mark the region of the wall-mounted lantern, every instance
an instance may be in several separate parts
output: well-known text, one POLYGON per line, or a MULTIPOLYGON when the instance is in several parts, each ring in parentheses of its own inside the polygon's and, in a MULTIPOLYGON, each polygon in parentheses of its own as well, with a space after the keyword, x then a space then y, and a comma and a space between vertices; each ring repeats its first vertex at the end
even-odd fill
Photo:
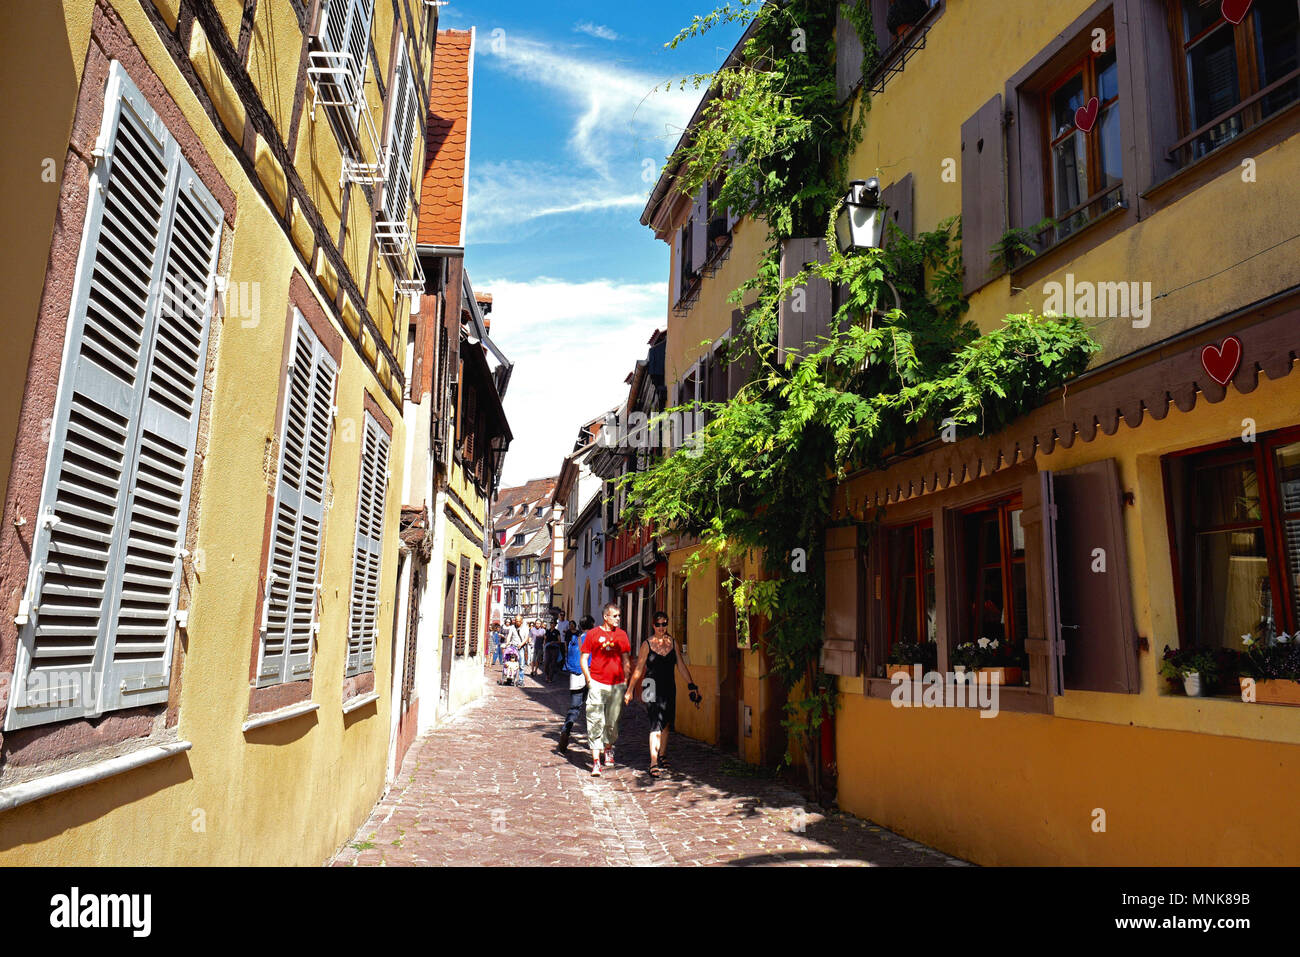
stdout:
POLYGON ((836 220, 837 244, 842 255, 881 247, 885 223, 884 208, 880 203, 880 182, 874 177, 865 181, 857 180, 850 183, 849 191, 844 199, 836 220))

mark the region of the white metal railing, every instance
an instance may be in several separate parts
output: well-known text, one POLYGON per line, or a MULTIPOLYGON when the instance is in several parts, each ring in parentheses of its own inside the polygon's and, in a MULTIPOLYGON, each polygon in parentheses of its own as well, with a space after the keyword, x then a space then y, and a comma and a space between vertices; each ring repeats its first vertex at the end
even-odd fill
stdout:
POLYGON ((345 145, 342 158, 340 189, 349 182, 374 186, 384 182, 387 152, 380 144, 380 138, 371 114, 364 101, 364 69, 361 80, 349 96, 349 88, 356 81, 351 68, 353 57, 349 52, 321 50, 309 52, 310 65, 307 72, 313 91, 312 117, 314 121, 316 106, 343 108, 357 115, 359 126, 356 149, 345 145), (365 162, 362 151, 368 146, 375 158, 373 162, 365 162))

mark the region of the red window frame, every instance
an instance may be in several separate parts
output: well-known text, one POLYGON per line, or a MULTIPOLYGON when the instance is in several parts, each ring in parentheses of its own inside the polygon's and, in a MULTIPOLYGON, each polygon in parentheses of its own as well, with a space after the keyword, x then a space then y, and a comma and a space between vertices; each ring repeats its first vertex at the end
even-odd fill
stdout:
MULTIPOLYGON (((1043 151, 1043 162, 1048 174, 1044 177, 1045 201, 1044 209, 1057 221, 1064 221, 1073 213, 1088 206, 1103 189, 1101 182, 1102 148, 1099 128, 1102 115, 1106 109, 1119 104, 1118 88, 1115 96, 1105 100, 1100 98, 1098 73, 1095 65, 1100 56, 1107 55, 1090 52, 1069 65, 1045 89, 1041 100, 1042 128, 1046 136, 1043 151), (1075 206, 1065 210, 1056 210, 1056 168, 1054 160, 1054 150, 1057 145, 1076 134, 1077 126, 1072 121, 1066 131, 1055 135, 1052 102, 1057 92, 1077 76, 1083 74, 1083 106, 1087 105, 1093 96, 1098 97, 1099 103, 1097 120, 1092 132, 1085 137, 1087 152, 1087 193, 1075 206)), ((1112 27, 1106 34, 1106 53, 1115 51, 1115 35, 1112 27)))
POLYGON ((933 540, 934 525, 931 518, 917 522, 885 528, 886 537, 885 548, 886 555, 891 557, 894 553, 890 539, 895 535, 906 533, 912 534, 913 572, 909 575, 898 574, 890 561, 885 562, 884 576, 885 582, 885 593, 888 597, 886 607, 886 655, 899 640, 904 614, 913 616, 917 641, 927 641, 929 634, 926 617, 925 576, 935 578, 936 609, 938 597, 938 582, 934 563, 926 569, 923 543, 925 531, 931 531, 933 540), (915 581, 913 608, 904 610, 898 597, 902 592, 902 585, 909 577, 915 581))
POLYGON ((1300 521, 1300 512, 1282 512, 1275 452, 1281 448, 1300 441, 1300 425, 1257 434, 1255 442, 1245 443, 1240 439, 1187 449, 1165 455, 1162 459, 1168 537, 1169 541, 1180 647, 1210 648, 1219 646, 1200 643, 1190 632, 1191 626, 1185 603, 1186 589, 1184 571, 1189 533, 1179 537, 1179 518, 1188 532, 1194 531, 1191 516, 1176 513, 1179 504, 1189 508, 1191 496, 1183 503, 1175 503, 1172 485, 1172 468, 1183 460, 1196 457, 1208 464, 1225 464, 1237 461, 1251 461, 1255 467, 1259 491, 1260 521, 1246 521, 1215 527, 1215 531, 1247 530, 1262 526, 1271 587, 1274 597, 1274 625, 1278 633, 1295 634, 1300 627, 1300 618, 1295 609, 1295 586, 1286 563, 1284 524, 1290 517, 1300 521))
POLYGON ((979 639, 981 630, 978 614, 983 602, 982 587, 983 572, 995 568, 999 570, 1001 578, 1001 609, 1004 620, 1004 640, 1009 644, 1022 646, 1024 635, 1020 635, 1015 605, 1014 572, 1015 565, 1025 565, 1027 575, 1026 553, 1023 549, 1018 558, 1012 550, 1011 527, 1011 513, 1023 510, 1023 496, 1018 493, 963 508, 958 513, 958 560, 956 567, 959 601, 957 643, 979 639), (997 563, 980 563, 976 569, 980 584, 965 580, 970 547, 978 548, 978 542, 970 542, 966 534, 966 521, 970 516, 996 511, 999 537, 999 557, 997 563))

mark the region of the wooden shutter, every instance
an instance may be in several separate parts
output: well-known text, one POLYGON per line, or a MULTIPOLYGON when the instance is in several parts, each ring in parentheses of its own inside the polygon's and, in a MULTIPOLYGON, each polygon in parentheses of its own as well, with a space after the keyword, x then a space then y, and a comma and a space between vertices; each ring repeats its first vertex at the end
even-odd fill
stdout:
POLYGON ((887 224, 892 223, 908 238, 913 237, 913 177, 910 173, 881 191, 881 200, 886 209, 886 227, 884 241, 888 246, 890 231, 887 224))
POLYGON ((860 643, 863 621, 862 554, 857 544, 856 528, 830 528, 826 536, 825 601, 825 635, 822 652, 822 668, 828 674, 856 677, 860 672, 860 643))
POLYGON ((676 233, 676 243, 671 247, 670 262, 670 308, 675 307, 680 300, 683 287, 682 278, 683 249, 685 240, 685 230, 679 229, 676 233))
POLYGON ((381 582, 381 568, 388 473, 389 439, 373 416, 366 412, 358 496, 358 513, 352 578, 346 675, 360 674, 372 668, 376 649, 381 582))
POLYGON ((388 139, 386 173, 383 195, 384 218, 393 223, 406 223, 409 213, 417 115, 418 99, 405 42, 398 43, 398 61, 394 74, 393 88, 390 93, 392 109, 388 139))
POLYGON ((1123 491, 1115 459, 1107 459, 1050 475, 1055 510, 1055 556, 1053 584, 1059 616, 1055 627, 1064 690, 1136 693, 1139 689, 1136 649, 1136 629, 1133 616, 1123 517, 1123 491))
POLYGON ((873 25, 878 51, 883 54, 888 51, 893 43, 893 38, 887 26, 888 10, 893 0, 870 0, 872 11, 873 25))
POLYGON ((328 467, 338 369, 336 363, 296 309, 286 388, 275 499, 262 628, 261 655, 256 683, 260 686, 304 679, 310 675, 312 643, 315 634, 319 571, 323 541, 324 498, 328 484, 328 467))
MULTIPOLYGON (((831 293, 829 283, 824 279, 814 276, 802 288, 802 304, 797 293, 781 301, 779 311, 778 348, 778 362, 783 363, 789 354, 807 354, 826 345, 818 339, 828 334, 832 318, 831 293)), ((782 283, 801 272, 806 265, 829 262, 829 251, 824 238, 801 238, 783 241, 780 266, 780 276, 782 283)))
POLYGON ((481 577, 482 567, 476 564, 474 568, 471 589, 471 605, 469 631, 467 638, 468 649, 470 656, 476 656, 478 646, 481 597, 481 577))
POLYGON ((1167 0, 1131 0, 1127 5, 1127 24, 1118 24, 1116 37, 1121 63, 1127 58, 1133 67, 1125 79, 1132 83, 1132 93, 1126 105, 1121 99, 1120 107, 1131 106, 1133 114, 1131 124, 1124 128, 1134 130, 1134 154, 1137 171, 1137 183, 1125 186, 1124 197, 1140 206, 1146 202, 1141 196, 1149 187, 1164 180, 1178 170, 1178 164, 1168 156, 1168 151, 1182 136, 1179 123, 1181 112, 1178 100, 1177 77, 1180 68, 1171 39, 1167 0))
POLYGON ((757 358, 752 351, 746 352, 740 359, 736 359, 736 352, 745 341, 743 332, 745 323, 745 312, 737 308, 732 314, 729 347, 732 351, 726 368, 727 388, 727 398, 733 398, 753 375, 757 364, 757 358))
POLYGON ((708 183, 701 186, 694 200, 691 223, 691 253, 692 273, 699 273, 703 267, 708 255, 708 228, 709 222, 708 199, 708 183))
MULTIPOLYGON (((733 146, 727 150, 725 156, 727 173, 726 171, 724 182, 731 177, 732 171, 737 164, 738 152, 737 148, 733 146)), ((728 234, 732 232, 742 216, 742 211, 729 207, 726 211, 726 227, 728 234)))
POLYGON ((845 15, 843 2, 836 0, 836 82, 837 100, 844 101, 852 94, 861 80, 864 56, 864 49, 862 41, 855 28, 845 15))
POLYGON ((189 499, 221 210, 179 154, 178 145, 116 60, 110 67, 100 139, 105 154, 93 169, 79 263, 28 582, 32 610, 21 629, 8 729, 167 700, 174 617, 189 499))
POLYGON ((1001 94, 997 94, 961 126, 962 252, 964 275, 964 293, 969 294, 992 280, 993 246, 1002 236, 1006 228, 1004 193, 1005 181, 1001 94))
POLYGON ((469 558, 462 557, 460 561, 457 594, 457 607, 455 637, 455 655, 459 657, 465 655, 466 645, 469 580, 469 558))

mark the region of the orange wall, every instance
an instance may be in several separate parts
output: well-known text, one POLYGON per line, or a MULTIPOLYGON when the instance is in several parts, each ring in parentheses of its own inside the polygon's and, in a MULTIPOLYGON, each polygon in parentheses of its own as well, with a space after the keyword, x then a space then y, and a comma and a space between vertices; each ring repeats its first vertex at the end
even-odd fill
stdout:
POLYGON ((1300 822, 1294 814, 1295 795, 1300 792, 1300 746, 1008 712, 987 719, 968 709, 895 709, 889 701, 844 694, 837 729, 840 807, 856 815, 880 822, 906 836, 982 865, 1293 865, 1300 853, 1300 822), (1094 808, 1106 811, 1106 832, 1093 832, 1094 808))

